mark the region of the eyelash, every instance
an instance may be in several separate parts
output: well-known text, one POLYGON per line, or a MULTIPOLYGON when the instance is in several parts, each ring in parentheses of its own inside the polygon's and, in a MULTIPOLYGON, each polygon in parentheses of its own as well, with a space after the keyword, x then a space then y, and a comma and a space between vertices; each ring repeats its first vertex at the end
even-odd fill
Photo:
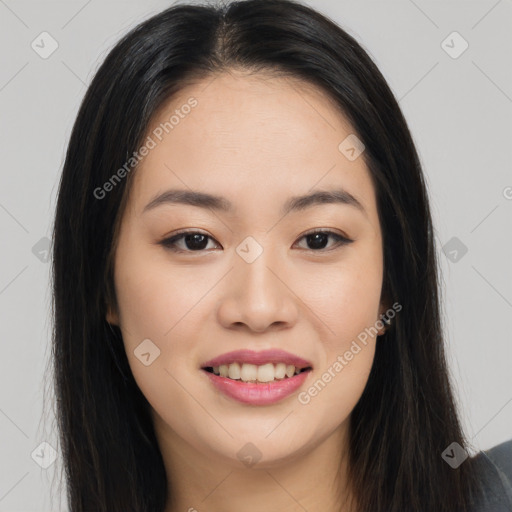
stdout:
MULTIPOLYGON (((186 250, 176 248, 176 242, 183 239, 186 235, 192 235, 197 234, 206 236, 209 240, 214 240, 213 237, 199 231, 183 231, 172 236, 172 237, 163 240, 159 243, 167 249, 177 253, 200 253, 207 252, 203 249, 194 251, 186 249, 186 250)), ((317 229, 312 231, 305 233, 299 240, 318 233, 332 236, 336 241, 335 246, 328 249, 303 249, 318 253, 327 252, 348 245, 354 241, 354 240, 345 237, 335 232, 328 230, 317 229)))

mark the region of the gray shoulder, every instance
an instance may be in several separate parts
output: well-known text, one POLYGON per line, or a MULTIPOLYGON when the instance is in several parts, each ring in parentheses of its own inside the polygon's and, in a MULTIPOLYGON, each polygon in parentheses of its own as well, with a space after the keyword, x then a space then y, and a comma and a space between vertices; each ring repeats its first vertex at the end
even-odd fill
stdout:
POLYGON ((486 450, 478 453, 474 456, 474 461, 482 487, 482 494, 476 504, 473 512, 512 512, 512 439, 486 450))
POLYGON ((487 456, 492 460, 506 478, 510 486, 512 486, 512 439, 502 443, 486 451, 487 456))

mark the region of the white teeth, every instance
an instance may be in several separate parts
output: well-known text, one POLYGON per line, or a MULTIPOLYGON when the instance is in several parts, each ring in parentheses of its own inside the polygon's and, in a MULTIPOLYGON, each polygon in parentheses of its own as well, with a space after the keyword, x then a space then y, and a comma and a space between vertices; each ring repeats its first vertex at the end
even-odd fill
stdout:
POLYGON ((231 379, 236 380, 240 379, 241 368, 239 364, 235 362, 229 365, 228 373, 228 377, 231 379))
POLYGON ((250 364, 243 364, 241 368, 240 375, 240 379, 245 382, 253 381, 257 380, 258 372, 258 368, 256 365, 250 364))
POLYGON ((257 368, 257 380, 261 382, 269 382, 274 380, 275 376, 275 371, 274 366, 272 363, 268 363, 257 368))
POLYGON ((275 378, 279 379, 283 379, 285 377, 286 373, 286 365, 283 363, 277 363, 279 364, 275 365, 275 378))
POLYGON ((300 370, 293 365, 287 365, 283 363, 274 364, 268 363, 260 366, 252 364, 245 363, 241 365, 237 362, 228 365, 224 364, 219 366, 213 367, 213 373, 222 377, 227 377, 234 380, 241 380, 245 382, 271 382, 275 380, 281 380, 285 378, 290 378, 300 373, 300 370))

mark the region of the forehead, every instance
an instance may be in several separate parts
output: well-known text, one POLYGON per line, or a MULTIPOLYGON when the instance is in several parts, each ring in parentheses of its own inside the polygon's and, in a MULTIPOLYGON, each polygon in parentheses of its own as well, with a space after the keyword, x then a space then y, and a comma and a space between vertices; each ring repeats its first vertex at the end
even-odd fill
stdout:
POLYGON ((301 195, 315 188, 325 188, 341 186, 357 197, 368 211, 375 210, 373 186, 363 156, 351 161, 340 149, 340 143, 354 134, 354 130, 333 100, 320 90, 307 83, 282 77, 242 74, 235 72, 212 76, 184 88, 164 104, 153 118, 146 135, 151 138, 153 147, 138 166, 133 187, 133 196, 139 212, 155 194, 169 188, 193 189, 230 197, 236 207, 237 199, 247 205, 247 201, 258 199, 260 205, 271 198, 283 203, 283 196, 301 195))

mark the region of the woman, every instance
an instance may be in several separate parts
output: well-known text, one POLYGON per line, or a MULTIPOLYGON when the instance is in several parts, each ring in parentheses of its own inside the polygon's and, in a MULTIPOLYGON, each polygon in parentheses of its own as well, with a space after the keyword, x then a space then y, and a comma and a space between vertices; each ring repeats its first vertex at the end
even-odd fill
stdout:
MULTIPOLYGON (((87 91, 71 135, 59 191, 54 236, 55 363, 59 421, 71 511, 127 511, 229 510, 436 511, 510 510, 510 466, 481 454, 469 458, 446 368, 440 319, 436 257, 428 199, 421 167, 406 122, 384 78, 360 45, 334 23, 305 5, 285 0, 249 0, 220 7, 177 5, 136 26, 109 53, 87 91)), ((501 458, 511 452, 510 442, 497 450, 501 458)))

